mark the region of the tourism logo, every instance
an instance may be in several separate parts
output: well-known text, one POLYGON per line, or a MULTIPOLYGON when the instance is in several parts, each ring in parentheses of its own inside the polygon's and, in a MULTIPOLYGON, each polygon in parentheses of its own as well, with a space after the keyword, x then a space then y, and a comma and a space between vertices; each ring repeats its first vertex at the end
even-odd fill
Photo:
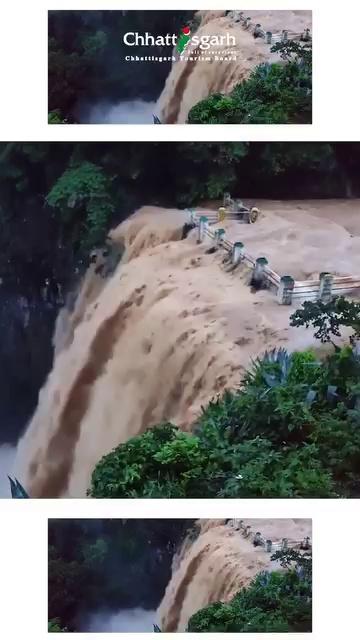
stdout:
POLYGON ((176 49, 180 54, 182 53, 190 40, 190 36, 191 32, 190 27, 186 26, 182 28, 177 42, 176 49))
POLYGON ((172 47, 172 51, 167 54, 162 51, 158 53, 155 51, 149 55, 144 56, 140 54, 130 55, 125 56, 125 61, 138 62, 175 62, 179 59, 181 61, 225 61, 236 60, 236 51, 233 50, 236 45, 236 39, 234 35, 229 33, 218 35, 199 35, 196 33, 192 36, 190 27, 186 25, 181 29, 179 34, 154 35, 148 32, 141 34, 137 32, 128 32, 124 34, 123 39, 124 44, 129 47, 141 47, 158 48, 162 50, 167 47, 172 47))

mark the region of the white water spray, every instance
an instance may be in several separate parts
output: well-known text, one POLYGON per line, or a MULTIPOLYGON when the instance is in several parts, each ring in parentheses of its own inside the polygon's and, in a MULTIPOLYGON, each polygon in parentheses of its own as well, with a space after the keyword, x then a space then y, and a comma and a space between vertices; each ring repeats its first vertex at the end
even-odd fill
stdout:
POLYGON ((149 611, 139 608, 134 609, 121 610, 117 613, 109 612, 100 612, 90 615, 88 619, 82 624, 81 632, 153 632, 153 625, 156 624, 156 611, 149 611))
POLYGON ((83 121, 90 124, 153 124, 153 116, 156 112, 156 103, 150 102, 146 102, 142 100, 135 100, 131 101, 126 101, 113 104, 105 103, 99 103, 91 107, 88 112, 83 121))

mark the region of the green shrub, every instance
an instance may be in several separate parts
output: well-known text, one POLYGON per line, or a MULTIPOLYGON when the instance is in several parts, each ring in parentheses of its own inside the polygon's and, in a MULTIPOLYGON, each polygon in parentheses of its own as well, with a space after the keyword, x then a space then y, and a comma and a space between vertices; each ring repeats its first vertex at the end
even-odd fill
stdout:
MULTIPOLYGON (((243 589, 228 603, 213 603, 197 612, 190 618, 187 631, 192 632, 307 632, 312 630, 312 588, 311 565, 302 563, 295 566, 288 566, 287 570, 283 572, 275 571, 270 573, 266 572, 259 573, 252 581, 249 586, 243 589)), ((295 552, 291 557, 295 558, 299 555, 295 552)), ((281 553, 273 557, 281 557, 281 553)))
POLYGON ((289 497, 335 497, 336 493, 330 476, 316 456, 316 445, 308 445, 299 451, 289 448, 275 449, 270 441, 258 438, 240 443, 231 444, 226 434, 221 439, 217 429, 208 425, 199 436, 184 434, 172 426, 167 441, 157 439, 158 430, 163 434, 167 426, 156 427, 118 447, 99 462, 93 473, 89 495, 93 497, 122 498, 199 498, 218 497, 222 498, 289 497))
POLYGON ((111 498, 130 497, 185 497, 190 494, 199 497, 206 488, 202 475, 204 469, 208 468, 207 452, 201 449, 199 439, 195 436, 181 432, 173 425, 167 423, 155 427, 119 446, 101 460, 96 467, 92 476, 92 482, 89 494, 93 497, 107 497, 111 498))
MULTIPOLYGON (((309 49, 299 46, 292 52, 287 51, 284 57, 287 63, 265 64, 258 65, 248 79, 236 86, 229 95, 214 94, 196 104, 189 112, 188 120, 189 124, 275 124, 298 123, 311 123, 312 117, 312 88, 311 53, 309 49)), ((282 44, 277 49, 281 49, 286 45, 282 44)))
POLYGON ((49 111, 48 118, 48 124, 66 124, 66 122, 62 116, 61 111, 57 109, 50 112, 49 111))
POLYGON ((352 496, 360 491, 360 360, 351 345, 337 350, 320 363, 311 351, 289 354, 282 349, 266 353, 262 359, 256 361, 245 375, 242 386, 236 391, 228 391, 213 400, 205 407, 194 425, 192 434, 183 434, 175 425, 165 424, 155 427, 119 446, 98 463, 93 473, 89 495, 96 497, 168 497, 189 498, 204 497, 238 498, 297 497, 310 498, 352 496))
POLYGON ((58 210, 63 221, 69 224, 76 225, 80 224, 82 231, 82 244, 84 249, 88 249, 103 240, 107 230, 110 217, 114 210, 114 206, 110 194, 110 181, 103 168, 90 162, 82 162, 66 169, 64 173, 60 176, 48 194, 46 199, 49 206, 58 210))
POLYGON ((67 630, 66 628, 62 628, 60 624, 61 622, 59 618, 57 618, 50 620, 48 623, 48 632, 67 632, 67 630))

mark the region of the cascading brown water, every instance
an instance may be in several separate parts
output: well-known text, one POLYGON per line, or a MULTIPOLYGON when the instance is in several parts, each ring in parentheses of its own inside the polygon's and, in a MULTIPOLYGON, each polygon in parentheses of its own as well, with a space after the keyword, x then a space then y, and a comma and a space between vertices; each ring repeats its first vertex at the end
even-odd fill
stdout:
MULTIPOLYGON (((214 602, 228 602, 241 588, 246 587, 257 574, 264 570, 280 569, 279 565, 270 560, 271 554, 265 552, 264 547, 256 547, 238 531, 225 524, 225 520, 213 520, 207 521, 199 520, 200 535, 193 541, 187 539, 174 561, 173 574, 157 614, 158 621, 163 632, 185 632, 190 617, 202 608, 214 602)), ((306 536, 311 537, 311 520, 261 520, 244 520, 244 525, 250 525, 254 531, 260 531, 264 537, 272 540, 276 544, 286 537, 290 543, 301 540, 306 536)))
MULTIPOLYGON (((222 44, 212 45, 210 50, 198 48, 195 44, 184 49, 184 60, 178 60, 174 63, 158 102, 156 111, 162 123, 186 123, 190 108, 213 93, 230 93, 233 88, 247 78, 256 66, 265 62, 279 62, 279 55, 270 52, 270 47, 263 38, 255 39, 250 31, 245 30, 240 22, 236 22, 229 16, 225 16, 225 11, 199 11, 196 16, 200 23, 195 35, 200 38, 209 37, 223 38, 222 44), (229 35, 235 39, 235 44, 227 44, 229 35), (209 55, 209 51, 218 52, 217 58, 225 58, 216 60, 214 55, 209 55), (207 56, 209 60, 193 59, 207 56)), ((289 36, 303 32, 305 28, 311 28, 311 11, 282 10, 274 11, 244 11, 244 15, 249 16, 253 22, 262 24, 263 30, 278 33, 285 29, 289 32, 289 36)))
MULTIPOLYGON (((18 448, 17 476, 32 497, 85 496, 94 467, 101 457, 116 446, 157 423, 170 420, 189 431, 196 417, 209 400, 225 389, 237 387, 251 359, 276 346, 284 346, 292 350, 306 348, 315 342, 311 330, 289 327, 289 318, 294 308, 279 305, 274 294, 265 290, 253 295, 247 285, 247 269, 226 273, 222 251, 206 254, 209 244, 197 244, 197 230, 181 241, 183 224, 187 221, 184 212, 144 206, 110 234, 114 247, 125 246, 125 252, 119 266, 107 272, 101 252, 87 272, 73 308, 61 311, 55 332, 56 353, 52 371, 39 396, 38 407, 18 448)), ((247 247, 262 237, 262 251, 272 252, 272 262, 276 260, 276 247, 282 265, 287 254, 282 248, 295 228, 301 233, 307 217, 293 207, 288 216, 291 220, 298 214, 298 226, 291 222, 284 226, 284 218, 273 215, 263 216, 256 225, 238 225, 239 232, 247 233, 247 247), (277 223, 280 233, 273 232, 277 223)), ((323 238, 318 237, 322 249, 302 244, 299 235, 296 250, 288 259, 297 260, 299 268, 306 264, 319 269, 325 258, 323 238)), ((340 227, 334 223, 334 238, 339 241, 340 227)), ((344 229, 344 241, 357 243, 344 229)), ((309 216, 310 231, 314 232, 315 217, 309 216)), ((329 253, 334 261, 335 255, 331 245, 329 253)), ((354 259, 347 250, 348 262, 354 259)))

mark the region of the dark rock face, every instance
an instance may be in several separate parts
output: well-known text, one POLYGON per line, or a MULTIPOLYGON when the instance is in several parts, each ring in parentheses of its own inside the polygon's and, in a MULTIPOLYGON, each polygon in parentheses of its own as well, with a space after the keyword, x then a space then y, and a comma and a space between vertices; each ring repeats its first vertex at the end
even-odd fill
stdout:
POLYGON ((137 519, 121 520, 115 518, 110 520, 65 520, 49 520, 49 619, 60 618, 63 625, 74 631, 81 630, 81 623, 89 614, 103 613, 109 616, 121 610, 139 608, 154 611, 160 603, 171 576, 173 556, 190 529, 195 535, 194 520, 137 519), (96 562, 96 548, 102 549, 101 557, 96 562), (65 581, 69 570, 71 571, 71 581, 65 581))
MULTIPOLYGON (((71 243, 61 243, 61 224, 43 204, 43 198, 39 196, 16 194, 10 189, 9 182, 2 181, 0 192, 0 404, 0 443, 16 443, 37 405, 38 394, 51 368, 53 355, 52 338, 56 316, 62 303, 62 287, 66 287, 74 272, 73 253, 71 243)), ((34 180, 33 192, 41 192, 44 187, 38 173, 43 177, 44 169, 36 165, 23 171, 26 177, 34 180)), ((46 148, 39 145, 39 150, 46 148)))
POLYGON ((44 382, 52 364, 52 337, 55 319, 57 314, 58 306, 48 298, 26 296, 0 284, 0 443, 16 443, 24 429, 36 406, 39 390, 44 382))

